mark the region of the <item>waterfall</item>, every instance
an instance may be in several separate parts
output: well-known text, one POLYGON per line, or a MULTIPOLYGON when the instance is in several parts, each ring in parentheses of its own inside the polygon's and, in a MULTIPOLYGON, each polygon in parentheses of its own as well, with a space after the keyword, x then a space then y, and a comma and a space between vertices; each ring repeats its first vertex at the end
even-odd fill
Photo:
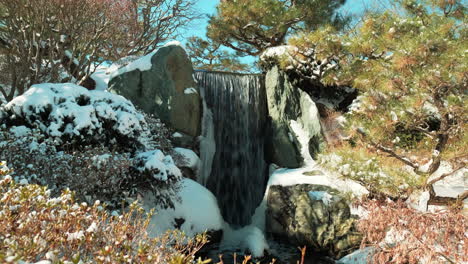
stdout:
MULTIPOLYGON (((201 169, 210 173, 209 177, 203 176, 204 185, 213 192, 216 196, 224 218, 228 223, 240 226, 249 224, 252 215, 263 197, 267 180, 267 165, 264 159, 264 146, 267 121, 267 106, 263 75, 249 75, 213 72, 196 72, 195 77, 204 94, 204 100, 210 111, 209 115, 212 120, 215 146, 215 153, 211 157, 211 168, 201 169)), ((202 161, 207 167, 210 162, 203 161, 206 157, 210 160, 210 153, 205 156, 202 149, 202 161)))

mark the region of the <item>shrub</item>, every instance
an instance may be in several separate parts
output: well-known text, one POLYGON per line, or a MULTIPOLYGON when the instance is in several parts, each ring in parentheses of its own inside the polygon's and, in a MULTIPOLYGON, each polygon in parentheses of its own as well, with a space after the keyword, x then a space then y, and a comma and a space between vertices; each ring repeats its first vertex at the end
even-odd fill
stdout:
POLYGON ((129 153, 115 151, 103 146, 86 146, 77 151, 70 144, 66 143, 57 148, 53 138, 48 138, 38 129, 30 129, 24 127, 13 127, 8 130, 4 127, 0 131, 0 160, 5 160, 16 169, 11 175, 18 181, 47 185, 53 195, 59 195, 62 190, 69 188, 76 191, 76 198, 80 201, 84 201, 90 203, 96 200, 104 201, 113 209, 118 209, 136 199, 139 193, 148 190, 153 191, 156 200, 167 207, 172 205, 172 201, 177 198, 176 193, 179 187, 180 171, 176 168, 169 158, 163 155, 166 160, 158 169, 162 171, 171 170, 166 180, 158 179, 152 175, 160 172, 156 169, 145 172, 142 164, 129 153))
POLYGON ((428 263, 465 263, 468 259, 468 243, 466 232, 468 225, 467 217, 460 212, 454 209, 435 212, 431 213, 425 213, 409 208, 404 202, 386 202, 368 201, 363 204, 364 208, 370 212, 364 219, 360 220, 359 227, 364 234, 364 244, 369 244, 378 249, 373 257, 373 263, 396 263, 415 264, 423 262, 428 263))
POLYGON ((72 84, 42 84, 34 86, 23 95, 18 97, 0 109, 0 121, 9 125, 24 125, 31 128, 36 127, 49 137, 58 145, 66 143, 76 146, 91 144, 101 144, 107 146, 117 145, 118 148, 129 149, 141 148, 145 142, 145 138, 148 134, 147 125, 143 116, 135 108, 131 102, 118 95, 100 91, 89 91, 82 87, 72 84))
MULTIPOLYGON (((181 234, 174 231, 157 238, 149 238, 146 230, 149 220, 144 211, 135 204, 131 206, 129 211, 119 216, 110 216, 98 200, 91 207, 84 203, 80 204, 74 203, 73 193, 66 191, 58 198, 50 198, 50 191, 37 185, 18 185, 9 176, 5 176, 0 182, 0 239, 0 262, 17 262, 21 261, 34 262, 47 259, 52 263, 122 263, 126 262, 135 263, 193 263, 195 254, 206 242, 206 236, 202 235, 192 239, 187 239, 181 234)), ((5 174, 5 170, 0 170, 0 174, 5 174)))
POLYGON ((9 102, 15 95, 20 95, 30 86, 38 83, 51 82, 73 82, 94 90, 95 82, 90 76, 99 64, 107 60, 114 60, 130 55, 137 55, 141 53, 148 53, 165 42, 176 37, 180 28, 185 26, 198 16, 193 10, 194 4, 192 0, 37 0, 33 1, 25 0, 0 0, 0 45, 1 53, 5 56, 1 60, 5 61, 7 70, 0 72, 0 80, 7 80, 0 87, 0 91, 9 102))
POLYGON ((449 163, 455 171, 466 166, 466 138, 467 118, 466 89, 468 78, 465 42, 467 38, 466 21, 466 5, 461 0, 441 1, 398 0, 393 8, 381 13, 369 12, 355 28, 344 34, 328 27, 306 34, 301 34, 289 39, 289 44, 299 50, 306 58, 298 57, 307 62, 308 58, 331 63, 327 70, 323 72, 322 81, 330 85, 346 85, 359 89, 361 96, 361 109, 348 116, 349 124, 347 130, 356 146, 367 149, 375 155, 393 158, 394 162, 388 163, 393 167, 399 166, 403 172, 404 167, 410 166, 414 172, 427 178, 441 168, 441 164, 449 163), (305 56, 312 50, 309 56, 305 56))

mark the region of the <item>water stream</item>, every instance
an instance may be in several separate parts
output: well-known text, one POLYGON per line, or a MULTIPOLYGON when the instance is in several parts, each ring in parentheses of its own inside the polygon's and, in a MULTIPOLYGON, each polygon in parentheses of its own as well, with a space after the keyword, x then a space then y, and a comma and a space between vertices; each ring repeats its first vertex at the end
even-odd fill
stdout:
POLYGON ((215 153, 201 153, 204 166, 211 166, 202 170, 210 175, 202 176, 204 185, 216 195, 224 220, 235 226, 243 226, 249 224, 252 215, 263 197, 268 175, 267 165, 264 159, 264 145, 267 128, 267 105, 264 84, 264 76, 213 72, 195 72, 195 78, 203 92, 204 102, 209 109, 209 116, 213 126, 211 130, 207 129, 212 134, 215 147, 215 153))

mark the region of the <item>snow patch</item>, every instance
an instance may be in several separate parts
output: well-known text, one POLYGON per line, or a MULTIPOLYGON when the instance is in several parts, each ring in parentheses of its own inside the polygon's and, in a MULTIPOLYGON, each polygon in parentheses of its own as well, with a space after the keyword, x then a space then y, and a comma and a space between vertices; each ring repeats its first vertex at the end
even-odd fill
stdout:
POLYGON ((185 178, 181 180, 180 201, 176 201, 174 205, 174 209, 159 209, 151 198, 151 191, 144 196, 144 207, 147 209, 156 208, 155 214, 152 218, 148 228, 150 236, 155 237, 160 235, 168 230, 172 230, 177 225, 176 220, 179 219, 184 220, 180 228, 187 236, 191 237, 209 230, 221 230, 224 222, 219 209, 216 198, 209 190, 192 180, 185 178))
POLYGON ((184 94, 198 94, 197 90, 195 88, 191 87, 192 88, 187 88, 184 90, 184 94))
MULTIPOLYGON (((446 197, 457 198, 461 194, 466 191, 468 191, 468 168, 464 168, 441 180, 434 183, 433 186, 436 196, 441 197, 446 197)), ((441 162, 441 164, 437 171, 435 172, 429 177, 428 182, 441 176, 447 173, 451 173, 453 170, 452 166, 447 162, 441 162)))
POLYGON ((177 177, 182 177, 182 173, 175 165, 171 156, 166 156, 159 150, 154 150, 152 151, 145 152, 137 155, 136 159, 142 161, 143 165, 136 168, 141 172, 145 172, 143 171, 151 172, 154 178, 161 181, 167 181, 169 175, 173 175, 177 177))
POLYGON ((184 136, 180 133, 178 132, 174 132, 176 133, 173 133, 172 137, 176 138, 180 138, 184 136))
POLYGON ((360 249, 344 257, 337 261, 337 264, 366 264, 371 263, 373 262, 369 260, 371 256, 375 251, 375 248, 369 247, 365 247, 367 248, 360 249))
POLYGON ((122 67, 115 71, 111 73, 110 78, 111 79, 123 74, 129 72, 137 70, 142 71, 147 71, 151 69, 152 65, 151 60, 153 56, 158 50, 159 49, 157 49, 148 54, 144 56, 143 56, 129 64, 123 67, 122 67))
POLYGON ((227 224, 225 224, 223 239, 220 245, 220 251, 228 249, 240 249, 244 251, 250 251, 250 252, 254 258, 261 257, 264 255, 264 251, 269 249, 268 244, 263 232, 258 228, 254 226, 250 225, 237 230, 233 229, 227 224))
MULTIPOLYGON (((147 71, 151 69, 152 68, 152 64, 151 60, 152 58, 156 53, 159 49, 155 49, 155 50, 144 56, 143 56, 136 60, 123 67, 122 67, 115 71, 111 73, 110 78, 111 79, 123 74, 129 72, 136 70, 143 71, 147 71)), ((182 44, 178 41, 171 41, 167 43, 162 47, 174 46, 178 46, 184 48, 182 44)))
POLYGON ((21 138, 27 136, 31 134, 31 129, 30 129, 25 126, 18 126, 10 128, 10 132, 13 136, 17 138, 21 138))
POLYGON ((291 53, 299 51, 296 47, 288 45, 283 45, 281 46, 273 47, 269 48, 262 53, 260 57, 260 61, 265 61, 269 59, 277 59, 283 56, 287 56, 291 57, 291 53))
POLYGON ((296 137, 300 144, 301 148, 301 155, 304 159, 305 164, 306 163, 310 162, 313 160, 310 154, 309 149, 309 145, 310 135, 308 131, 306 131, 300 123, 294 120, 290 120, 290 126, 296 136, 296 137))
POLYGON ((331 204, 333 200, 333 196, 328 193, 324 191, 310 191, 309 194, 309 196, 312 200, 321 201, 327 206, 331 204))
POLYGON ((91 78, 96 82, 96 85, 95 90, 104 91, 106 91, 108 87, 109 79, 110 81, 110 76, 109 67, 104 66, 100 65, 102 66, 97 67, 94 72, 95 73, 91 74, 91 78))
POLYGON ((200 167, 201 161, 197 154, 192 150, 184 148, 174 148, 174 151, 181 155, 184 159, 184 163, 183 163, 182 167, 186 167, 190 168, 196 172, 198 172, 200 167))

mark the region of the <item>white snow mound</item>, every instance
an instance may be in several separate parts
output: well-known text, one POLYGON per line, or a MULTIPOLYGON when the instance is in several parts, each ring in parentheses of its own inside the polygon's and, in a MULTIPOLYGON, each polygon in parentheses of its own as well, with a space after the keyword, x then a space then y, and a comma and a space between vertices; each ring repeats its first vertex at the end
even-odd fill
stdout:
POLYGON ((174 209, 158 209, 151 198, 151 192, 144 196, 144 207, 147 209, 156 208, 156 213, 152 218, 148 230, 150 235, 154 237, 162 234, 168 230, 174 229, 177 224, 175 219, 184 220, 180 228, 187 236, 191 237, 206 231, 214 231, 222 229, 224 220, 221 215, 215 196, 206 188, 192 180, 185 178, 181 180, 181 189, 179 193, 181 201, 175 202, 174 209))
MULTIPOLYGON (((15 121, 29 127, 37 127, 47 136, 58 139, 59 144, 63 139, 68 140, 72 139, 81 142, 95 142, 103 140, 110 141, 120 139, 124 143, 132 141, 140 142, 139 137, 147 126, 144 118, 135 108, 132 103, 121 96, 102 91, 90 91, 80 86, 71 83, 59 84, 45 83, 33 86, 22 95, 17 97, 0 109, 0 121, 15 121)), ((23 126, 12 131, 17 135, 26 131, 23 126)))

